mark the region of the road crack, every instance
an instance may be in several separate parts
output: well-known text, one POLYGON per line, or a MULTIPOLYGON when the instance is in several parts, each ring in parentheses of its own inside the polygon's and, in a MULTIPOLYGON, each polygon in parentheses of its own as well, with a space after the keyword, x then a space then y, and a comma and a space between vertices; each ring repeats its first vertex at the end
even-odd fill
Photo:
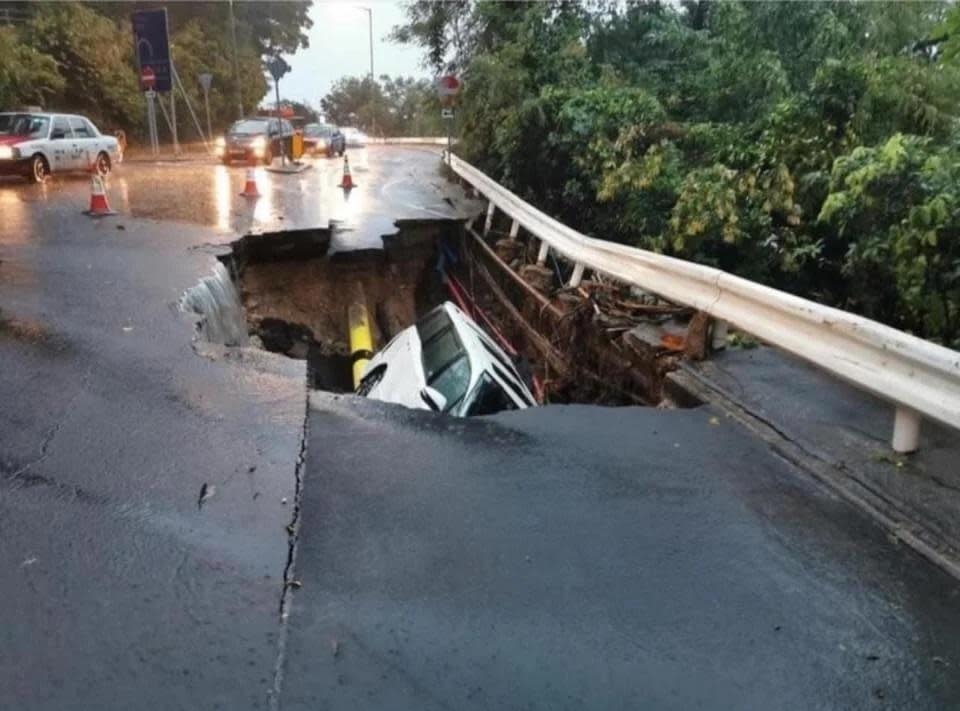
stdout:
POLYGON ((305 401, 303 423, 299 445, 299 451, 295 467, 295 489, 290 523, 286 527, 288 535, 288 550, 286 563, 284 569, 279 606, 280 632, 278 640, 278 650, 274 673, 274 681, 272 689, 268 693, 268 700, 270 711, 279 711, 286 654, 289 615, 294 591, 300 587, 300 583, 295 578, 296 555, 300 528, 304 470, 306 458, 309 427, 309 377, 304 388, 305 401))

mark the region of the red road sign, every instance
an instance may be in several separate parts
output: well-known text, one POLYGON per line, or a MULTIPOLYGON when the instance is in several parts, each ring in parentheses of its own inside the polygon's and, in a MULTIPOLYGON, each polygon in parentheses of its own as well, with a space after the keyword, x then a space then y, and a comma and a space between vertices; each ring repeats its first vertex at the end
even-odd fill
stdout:
POLYGON ((452 75, 447 75, 439 78, 437 81, 438 92, 441 97, 454 96, 459 93, 461 87, 461 83, 457 77, 452 75))
POLYGON ((144 66, 141 72, 140 82, 142 90, 152 90, 156 83, 156 75, 153 69, 149 66, 144 66))

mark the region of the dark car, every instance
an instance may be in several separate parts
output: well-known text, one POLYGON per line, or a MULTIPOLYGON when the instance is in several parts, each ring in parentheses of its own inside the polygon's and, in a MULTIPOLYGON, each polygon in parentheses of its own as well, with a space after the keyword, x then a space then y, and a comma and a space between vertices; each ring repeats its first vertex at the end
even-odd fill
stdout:
POLYGON ((290 157, 292 147, 293 127, 289 121, 272 117, 252 117, 238 121, 231 126, 224 137, 217 140, 215 147, 217 154, 225 165, 235 161, 249 163, 261 162, 268 164, 283 151, 290 157))
POLYGON ((305 126, 303 130, 305 152, 312 154, 324 153, 331 158, 334 154, 342 156, 346 148, 346 141, 344 136, 337 127, 329 124, 311 123, 305 126))

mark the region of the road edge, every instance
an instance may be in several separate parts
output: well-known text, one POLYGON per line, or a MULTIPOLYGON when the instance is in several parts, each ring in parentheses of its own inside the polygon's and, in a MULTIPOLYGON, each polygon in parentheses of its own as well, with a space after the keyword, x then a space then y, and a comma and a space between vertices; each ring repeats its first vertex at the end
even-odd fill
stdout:
POLYGON ((665 390, 677 400, 698 401, 716 406, 764 441, 774 453, 811 477, 828 490, 863 511, 898 541, 902 542, 955 578, 960 581, 960 549, 938 531, 925 524, 880 493, 872 490, 856 479, 843 473, 851 468, 846 462, 832 461, 807 448, 771 422, 750 409, 747 405, 715 385, 687 365, 681 364, 681 368, 665 375, 665 390))

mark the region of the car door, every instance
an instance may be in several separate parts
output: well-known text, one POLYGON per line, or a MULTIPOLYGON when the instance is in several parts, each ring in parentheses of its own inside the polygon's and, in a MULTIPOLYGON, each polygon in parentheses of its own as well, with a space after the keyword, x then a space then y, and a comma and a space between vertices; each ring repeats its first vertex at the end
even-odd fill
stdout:
POLYGON ((68 120, 74 136, 74 170, 87 169, 94 163, 99 147, 97 137, 84 119, 78 116, 69 116, 68 120))
POLYGON ((53 172, 67 171, 75 169, 75 156, 77 149, 74 136, 67 117, 60 115, 53 116, 50 138, 50 148, 49 153, 50 167, 53 172))

